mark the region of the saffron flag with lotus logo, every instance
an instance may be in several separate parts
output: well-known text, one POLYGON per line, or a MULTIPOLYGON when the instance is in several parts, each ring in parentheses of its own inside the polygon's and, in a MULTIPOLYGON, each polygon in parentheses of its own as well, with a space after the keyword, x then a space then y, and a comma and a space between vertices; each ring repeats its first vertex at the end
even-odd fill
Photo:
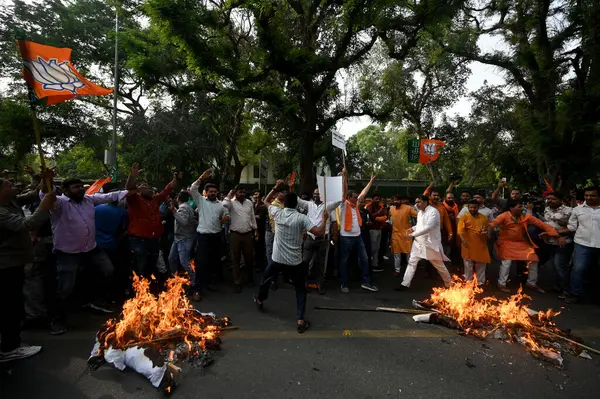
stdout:
POLYGON ((35 97, 35 101, 40 101, 48 105, 57 104, 81 96, 100 96, 110 94, 114 91, 95 84, 89 81, 74 68, 70 58, 72 50, 68 48, 59 48, 22 40, 18 40, 18 44, 23 60, 24 67, 23 71, 24 77, 35 97))
POLYGON ((439 157, 439 149, 447 144, 443 141, 430 139, 415 139, 408 141, 408 163, 430 164, 436 161, 439 157))

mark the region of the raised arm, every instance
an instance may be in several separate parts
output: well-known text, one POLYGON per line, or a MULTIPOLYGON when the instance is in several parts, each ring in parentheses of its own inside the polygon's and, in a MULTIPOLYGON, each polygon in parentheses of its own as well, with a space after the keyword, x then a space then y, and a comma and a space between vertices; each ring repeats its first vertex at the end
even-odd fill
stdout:
POLYGON ((427 187, 423 193, 423 195, 430 196, 431 192, 432 188, 433 190, 434 184, 436 182, 431 182, 429 186, 427 187))
POLYGON ((506 182, 504 181, 500 181, 497 187, 493 193, 492 194, 491 199, 495 201, 497 201, 499 196, 500 190, 506 186, 506 182))
POLYGON ((56 200, 56 197, 54 193, 45 195, 36 211, 30 216, 26 217, 0 209, 0 228, 15 232, 20 231, 33 231, 42 227, 49 217, 48 211, 53 207, 56 200))
POLYGON ((234 192, 235 191, 231 190, 230 191, 223 201, 223 205, 227 210, 231 212, 232 204, 231 202, 234 196, 234 192))
POLYGON ((212 169, 207 169, 209 170, 204 171, 202 175, 191 185, 190 190, 190 194, 192 198, 196 204, 199 210, 200 209, 203 198, 199 190, 202 185, 212 174, 212 169))
POLYGON ((455 181, 451 181, 451 182, 448 188, 447 187, 446 193, 452 193, 456 182, 455 181))
POLYGON ((370 179, 369 183, 367 185, 361 192, 358 197, 358 201, 359 203, 365 200, 366 197, 374 182, 375 178, 376 178, 374 174, 373 174, 370 179))
POLYGON ((276 184, 268 194, 265 198, 263 202, 267 207, 267 208, 270 207, 273 200, 276 194, 283 185, 284 181, 280 179, 281 180, 277 180, 276 184))
POLYGON ((128 191, 128 195, 132 195, 133 193, 137 192, 137 179, 139 175, 142 170, 139 169, 139 165, 138 163, 134 163, 131 167, 129 176, 128 177, 125 185, 125 189, 128 191))

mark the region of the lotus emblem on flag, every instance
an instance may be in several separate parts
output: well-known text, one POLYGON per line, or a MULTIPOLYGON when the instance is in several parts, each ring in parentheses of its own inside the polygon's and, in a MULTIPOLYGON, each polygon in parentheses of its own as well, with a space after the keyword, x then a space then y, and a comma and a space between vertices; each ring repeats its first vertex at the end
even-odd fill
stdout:
POLYGON ((68 91, 73 94, 77 94, 77 89, 84 87, 85 83, 81 82, 79 78, 69 67, 69 61, 64 61, 58 64, 56 59, 51 59, 47 61, 38 55, 37 60, 32 59, 24 61, 24 66, 31 74, 34 79, 41 84, 45 90, 68 91))
POLYGON ((434 156, 436 153, 437 144, 433 143, 426 143, 428 144, 424 144, 424 153, 427 155, 434 156))

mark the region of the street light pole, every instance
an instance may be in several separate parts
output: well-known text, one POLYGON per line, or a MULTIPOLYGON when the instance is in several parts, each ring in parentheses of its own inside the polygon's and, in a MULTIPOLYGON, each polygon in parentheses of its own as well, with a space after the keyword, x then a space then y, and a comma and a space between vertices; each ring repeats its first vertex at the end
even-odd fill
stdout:
POLYGON ((113 127, 111 155, 113 165, 112 176, 113 181, 116 181, 117 177, 117 129, 117 113, 118 95, 119 73, 119 45, 118 41, 119 23, 118 7, 117 5, 115 17, 115 54, 114 77, 113 107, 113 119, 112 121, 113 127))

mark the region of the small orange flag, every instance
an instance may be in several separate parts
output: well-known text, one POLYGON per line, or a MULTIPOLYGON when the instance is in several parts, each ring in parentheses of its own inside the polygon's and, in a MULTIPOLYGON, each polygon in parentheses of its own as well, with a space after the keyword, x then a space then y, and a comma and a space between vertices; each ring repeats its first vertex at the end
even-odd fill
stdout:
POLYGON ((430 164, 434 162, 438 159, 439 155, 439 149, 447 144, 444 141, 427 139, 420 139, 420 146, 419 159, 418 163, 423 164, 430 164))
POLYGON ((24 67, 23 71, 24 77, 31 90, 35 94, 36 100, 41 101, 48 105, 57 104, 81 96, 100 96, 110 94, 113 90, 102 87, 89 81, 74 68, 70 58, 72 50, 68 48, 57 48, 19 39, 18 44, 23 60, 24 67))
POLYGON ((97 180, 87 189, 85 194, 88 195, 92 195, 98 192, 104 185, 112 180, 111 176, 106 176, 108 177, 101 178, 97 180))

